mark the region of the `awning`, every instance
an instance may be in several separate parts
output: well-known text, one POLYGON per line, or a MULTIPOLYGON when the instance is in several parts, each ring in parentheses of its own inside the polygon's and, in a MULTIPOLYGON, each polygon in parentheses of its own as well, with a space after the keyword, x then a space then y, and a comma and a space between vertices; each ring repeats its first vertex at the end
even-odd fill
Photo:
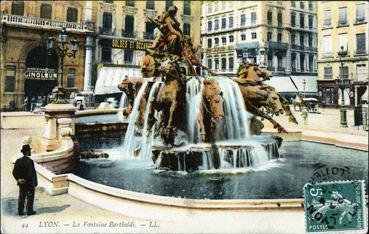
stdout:
POLYGON ((141 77, 141 73, 140 68, 130 67, 102 67, 98 72, 98 76, 97 81, 95 87, 95 95, 99 95, 108 94, 118 93, 123 92, 119 90, 117 86, 124 80, 126 76, 131 77, 141 77))
POLYGON ((291 76, 298 89, 297 91, 291 80, 288 76, 272 76, 270 80, 265 82, 267 84, 273 87, 279 92, 283 93, 290 92, 298 92, 298 91, 303 92, 304 90, 304 79, 306 83, 305 86, 305 92, 310 93, 317 93, 317 76, 291 76))

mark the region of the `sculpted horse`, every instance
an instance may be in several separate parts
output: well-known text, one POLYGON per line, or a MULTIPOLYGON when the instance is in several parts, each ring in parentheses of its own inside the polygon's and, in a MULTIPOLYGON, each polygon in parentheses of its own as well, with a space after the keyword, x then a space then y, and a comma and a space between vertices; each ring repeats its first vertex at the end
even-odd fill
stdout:
POLYGON ((277 128, 279 132, 287 132, 281 125, 272 118, 273 115, 277 115, 285 113, 289 117, 289 121, 297 124, 297 121, 291 112, 287 100, 285 99, 272 87, 263 83, 264 80, 268 80, 273 76, 271 72, 261 68, 255 64, 246 63, 240 66, 238 73, 238 78, 234 80, 238 83, 238 84, 242 93, 247 111, 251 112, 257 116, 264 118, 268 120, 273 124, 274 128, 277 128), (260 109, 263 108, 264 110, 260 109))
POLYGON ((223 98, 220 89, 219 85, 215 79, 205 79, 203 83, 202 104, 201 102, 200 113, 198 117, 198 121, 200 128, 200 134, 202 142, 213 142, 222 139, 222 135, 224 134, 224 118, 225 116, 223 106, 223 98))

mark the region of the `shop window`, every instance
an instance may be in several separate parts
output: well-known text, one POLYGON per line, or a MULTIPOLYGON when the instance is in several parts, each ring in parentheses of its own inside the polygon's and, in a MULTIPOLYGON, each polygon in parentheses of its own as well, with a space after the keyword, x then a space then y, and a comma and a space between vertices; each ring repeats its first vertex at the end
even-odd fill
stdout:
POLYGON ((147 9, 151 9, 154 10, 155 8, 155 1, 153 0, 147 0, 146 3, 146 7, 147 9))
POLYGON ((52 6, 50 4, 42 3, 40 7, 40 18, 51 19, 52 15, 52 6))
POLYGON ((75 85, 75 69, 73 68, 69 68, 67 72, 67 87, 74 87, 75 85))
POLYGON ((112 51, 111 47, 102 47, 101 59, 103 63, 110 63, 112 60, 112 51))
POLYGON ((11 14, 14 15, 18 15, 23 16, 24 14, 24 2, 22 1, 16 1, 18 2, 13 1, 11 7, 11 14))
POLYGON ((76 8, 68 7, 67 12, 67 22, 77 22, 78 14, 78 10, 76 8))
POLYGON ((4 91, 7 92, 14 92, 15 90, 16 71, 16 67, 14 66, 6 66, 5 76, 5 80, 4 91))
POLYGON ((131 64, 133 61, 133 51, 134 53, 133 49, 125 49, 124 52, 124 62, 127 64, 131 64))

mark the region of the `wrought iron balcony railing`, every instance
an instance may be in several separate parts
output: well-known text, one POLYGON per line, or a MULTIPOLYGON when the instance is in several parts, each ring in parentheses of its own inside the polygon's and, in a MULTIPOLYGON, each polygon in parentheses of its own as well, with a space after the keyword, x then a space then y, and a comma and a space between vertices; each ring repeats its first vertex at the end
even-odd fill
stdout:
POLYGON ((136 31, 127 31, 124 29, 122 29, 122 36, 124 37, 131 38, 135 38, 137 35, 136 31))

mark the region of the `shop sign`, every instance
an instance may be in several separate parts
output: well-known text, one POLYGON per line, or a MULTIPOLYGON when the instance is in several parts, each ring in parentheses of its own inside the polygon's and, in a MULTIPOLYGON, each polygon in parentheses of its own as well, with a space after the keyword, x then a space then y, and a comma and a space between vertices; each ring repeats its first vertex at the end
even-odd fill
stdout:
POLYGON ((57 80, 58 75, 57 70, 53 69, 45 68, 27 68, 25 72, 25 78, 31 80, 57 80))
POLYGON ((146 48, 152 45, 152 42, 135 41, 122 39, 113 39, 112 42, 112 48, 128 49, 141 50, 146 50, 146 48))

